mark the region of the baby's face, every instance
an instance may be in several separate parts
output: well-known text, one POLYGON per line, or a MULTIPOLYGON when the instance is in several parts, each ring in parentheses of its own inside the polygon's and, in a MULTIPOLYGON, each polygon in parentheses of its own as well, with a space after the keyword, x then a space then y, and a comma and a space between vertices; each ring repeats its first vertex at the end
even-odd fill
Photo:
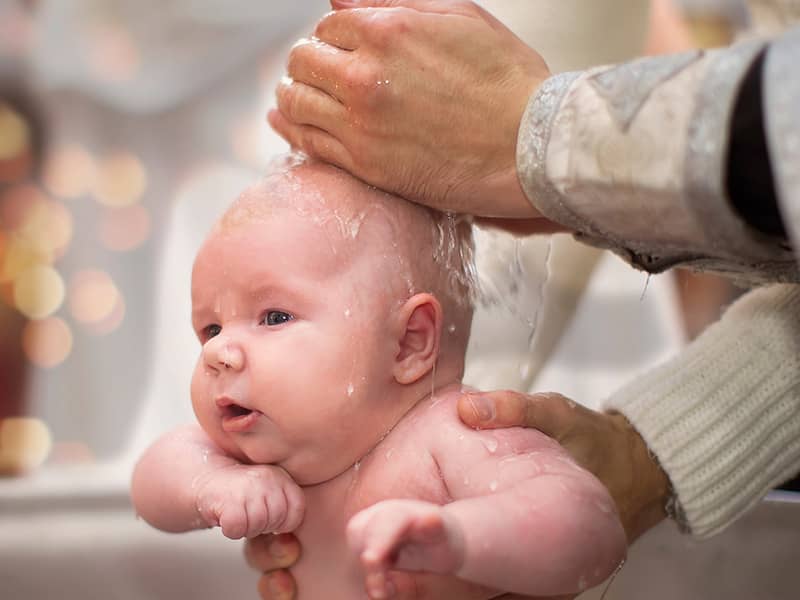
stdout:
POLYGON ((389 333, 394 304, 380 290, 381 273, 375 273, 376 262, 369 251, 359 251, 352 238, 291 208, 281 208, 269 217, 214 230, 196 258, 192 280, 193 325, 203 347, 192 380, 192 403, 201 426, 221 448, 240 459, 283 466, 302 484, 320 483, 338 474, 364 455, 399 417, 386 392, 392 383, 391 363, 397 349, 389 333))

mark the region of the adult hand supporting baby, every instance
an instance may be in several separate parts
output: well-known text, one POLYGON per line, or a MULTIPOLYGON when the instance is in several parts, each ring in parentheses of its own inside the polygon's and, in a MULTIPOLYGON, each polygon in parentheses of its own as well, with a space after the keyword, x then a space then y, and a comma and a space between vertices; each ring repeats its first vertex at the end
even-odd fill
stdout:
POLYGON ((290 600, 296 596, 296 588, 294 580, 288 570, 299 559, 301 550, 297 538, 291 533, 277 535, 267 534, 248 539, 245 545, 245 557, 249 565, 254 569, 262 573, 258 583, 258 590, 261 597, 265 600, 290 600))
MULTIPOLYGON (((296 586, 289 569, 299 558, 301 550, 297 538, 291 534, 273 535, 269 534, 246 540, 245 556, 249 565, 262 573, 258 583, 258 590, 262 600, 293 600, 297 594, 296 586)), ((392 600, 433 600, 443 597, 436 592, 435 587, 426 588, 425 584, 417 585, 421 581, 425 581, 425 575, 414 577, 410 575, 405 582, 400 581, 400 586, 392 600), (404 588, 403 583, 409 584, 404 588)), ((489 598, 484 591, 475 586, 474 591, 458 595, 461 600, 480 600, 489 598)), ((506 594, 493 600, 537 600, 516 594, 506 594)), ((539 598, 538 600, 573 600, 574 595, 551 598, 539 598)), ((453 587, 449 586, 451 593, 453 587)))
POLYGON ((582 466, 592 473, 606 486, 617 505, 622 523, 630 543, 666 517, 665 509, 670 497, 670 481, 649 451, 644 441, 623 415, 616 413, 600 413, 586 408, 559 394, 554 393, 526 394, 510 391, 490 392, 470 392, 461 398, 458 405, 459 415, 467 425, 477 428, 531 427, 538 429, 564 446, 582 466))
POLYGON ((432 0, 332 0, 335 10, 320 21, 311 40, 300 40, 289 55, 287 77, 277 88, 278 109, 270 111, 269 123, 294 146, 314 156, 337 165, 373 185, 435 208, 481 216, 534 219, 546 227, 550 223, 539 215, 524 194, 517 177, 515 160, 517 132, 529 96, 550 73, 542 58, 493 17, 472 2, 432 0))

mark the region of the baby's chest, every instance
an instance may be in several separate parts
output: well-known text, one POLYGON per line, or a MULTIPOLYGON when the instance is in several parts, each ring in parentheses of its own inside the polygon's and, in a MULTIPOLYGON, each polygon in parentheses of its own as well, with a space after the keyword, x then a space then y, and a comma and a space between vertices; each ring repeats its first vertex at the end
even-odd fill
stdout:
POLYGON ((334 600, 339 597, 345 599, 362 598, 363 581, 357 558, 347 546, 346 527, 351 517, 361 510, 383 500, 403 498, 414 498, 442 504, 449 501, 445 487, 440 478, 436 465, 427 453, 419 455, 395 447, 394 451, 375 452, 347 475, 322 485, 306 488, 306 515, 303 523, 296 533, 303 548, 302 558, 293 572, 304 592, 299 600, 319 598, 334 600))
POLYGON ((307 515, 300 533, 308 535, 329 534, 333 537, 343 537, 348 520, 361 510, 383 500, 409 498, 443 504, 450 501, 437 464, 427 451, 407 447, 392 447, 384 444, 376 449, 370 456, 341 476, 322 485, 306 488, 307 515))

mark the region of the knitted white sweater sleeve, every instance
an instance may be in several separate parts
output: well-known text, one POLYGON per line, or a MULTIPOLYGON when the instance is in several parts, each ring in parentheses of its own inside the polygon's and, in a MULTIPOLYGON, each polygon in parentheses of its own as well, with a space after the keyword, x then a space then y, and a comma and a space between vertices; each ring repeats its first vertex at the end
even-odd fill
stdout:
POLYGON ((751 291, 729 308, 721 320, 710 328, 674 359, 640 377, 605 401, 603 409, 623 413, 644 439, 670 478, 676 497, 676 518, 683 527, 697 537, 707 537, 719 532, 761 499, 766 492, 800 471, 800 285, 774 285, 751 291))

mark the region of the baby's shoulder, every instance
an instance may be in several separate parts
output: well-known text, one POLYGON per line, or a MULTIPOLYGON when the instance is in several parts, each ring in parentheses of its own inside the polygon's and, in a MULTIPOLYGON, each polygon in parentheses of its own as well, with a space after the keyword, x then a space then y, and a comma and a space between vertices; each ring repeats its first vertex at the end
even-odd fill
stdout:
POLYGON ((397 437, 418 448, 427 448, 432 454, 450 456, 455 459, 472 460, 476 454, 489 458, 494 457, 500 458, 505 455, 538 452, 566 455, 566 451, 555 441, 536 429, 518 427, 478 430, 466 426, 459 417, 457 408, 458 402, 463 394, 460 389, 456 388, 435 395, 421 402, 403 419, 396 429, 397 437))

